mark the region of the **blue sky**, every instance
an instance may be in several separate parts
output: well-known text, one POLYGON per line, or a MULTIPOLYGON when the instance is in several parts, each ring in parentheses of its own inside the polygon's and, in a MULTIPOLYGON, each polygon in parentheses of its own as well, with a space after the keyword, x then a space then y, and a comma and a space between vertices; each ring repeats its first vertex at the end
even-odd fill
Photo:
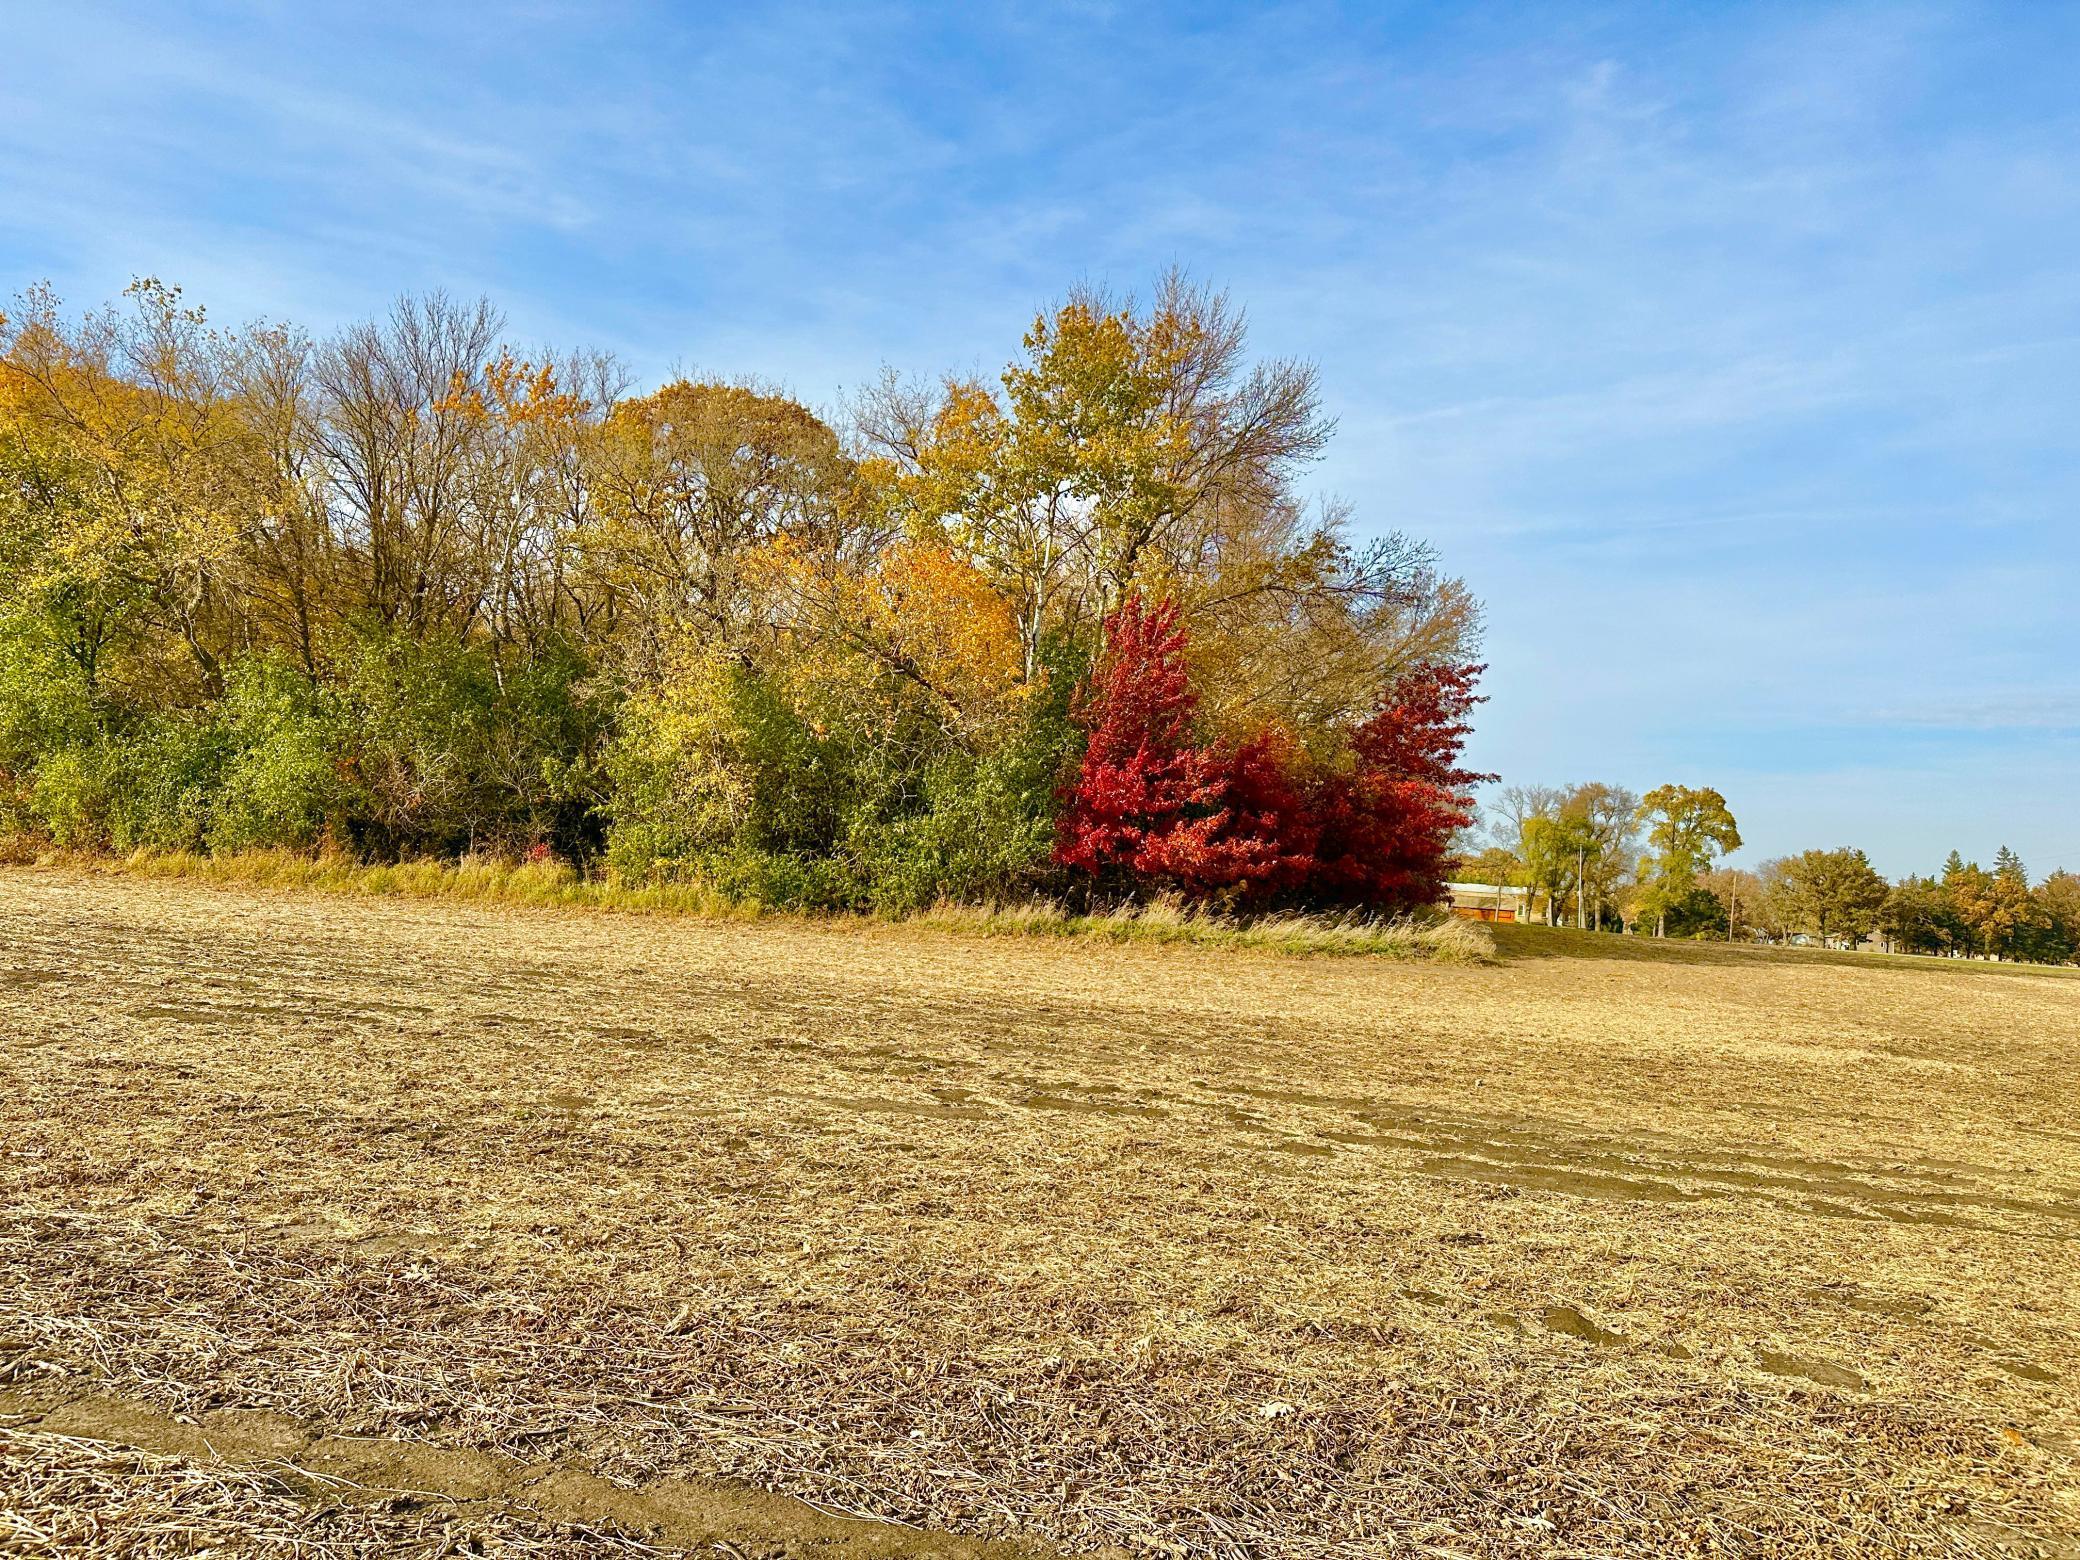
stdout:
POLYGON ((1473 760, 1514 780, 1714 783, 1729 795, 1755 859, 1811 845, 1860 844, 1894 874, 2012 843, 2037 871, 2080 864, 2080 101, 2080 6, 1028 6, 703 8, 662 4, 161 6, 13 0, 0 39, 0 293, 47 278, 73 303, 102 303, 137 273, 160 274, 224 318, 285 317, 320 330, 430 286, 494 298, 522 341, 609 345, 651 380, 677 369, 769 377, 827 408, 886 363, 922 374, 1000 365, 1035 307, 1082 278, 1130 289, 1177 262, 1247 305, 1260 350, 1316 360, 1340 434, 1312 482, 1354 504, 1361 526, 1425 535, 1488 603, 1490 675, 1473 760))

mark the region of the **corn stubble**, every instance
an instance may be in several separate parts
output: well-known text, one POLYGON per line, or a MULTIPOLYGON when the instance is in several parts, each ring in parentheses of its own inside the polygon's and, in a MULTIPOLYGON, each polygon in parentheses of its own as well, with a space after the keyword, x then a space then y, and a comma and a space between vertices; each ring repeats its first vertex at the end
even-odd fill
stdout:
POLYGON ((0 1205, 0 1552, 497 1553, 1448 1555, 2066 1554, 2078 1533, 2080 1140, 2068 1105, 2080 979, 1988 969, 1677 950, 1527 930, 1503 939, 1504 963, 1302 958, 1230 945, 974 934, 990 928, 701 920, 22 869, 0 872, 0 1205))

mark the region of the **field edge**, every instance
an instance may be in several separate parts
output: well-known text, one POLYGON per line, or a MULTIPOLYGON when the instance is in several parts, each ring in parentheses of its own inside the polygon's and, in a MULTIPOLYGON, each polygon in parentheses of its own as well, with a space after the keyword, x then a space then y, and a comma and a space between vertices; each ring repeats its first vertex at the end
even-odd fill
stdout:
POLYGON ((146 850, 123 854, 17 847, 0 854, 0 869, 62 870, 153 879, 178 878, 229 887, 307 891, 367 898, 392 898, 727 921, 778 920, 859 930, 919 929, 943 935, 1057 939, 1217 948, 1293 957, 1361 957, 1458 965, 1491 965, 1500 962, 1494 939, 1484 927, 1444 915, 1382 918, 1284 913, 1237 919, 1164 901, 1081 914, 1044 899, 1011 904, 942 903, 927 911, 901 916, 817 911, 731 899, 700 883, 642 885, 582 876, 566 864, 469 860, 368 864, 344 856, 262 851, 223 854, 146 850))

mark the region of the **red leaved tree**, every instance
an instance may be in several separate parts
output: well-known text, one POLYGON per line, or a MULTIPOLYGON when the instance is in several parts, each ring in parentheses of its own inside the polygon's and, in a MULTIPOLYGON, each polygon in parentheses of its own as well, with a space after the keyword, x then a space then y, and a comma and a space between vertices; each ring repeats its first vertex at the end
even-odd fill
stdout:
POLYGON ((1301 899, 1318 866, 1315 853, 1321 830, 1310 792, 1307 757, 1284 730, 1272 726, 1238 744, 1220 744, 1206 751, 1205 764, 1223 808, 1189 859, 1173 869, 1184 891, 1200 896, 1219 895, 1250 908, 1301 899))
POLYGON ((1167 887, 1191 897, 1251 901, 1289 892, 1305 879, 1311 864, 1303 842, 1311 837, 1304 799, 1294 787, 1288 741, 1271 731, 1238 746, 1201 747, 1194 740, 1192 719, 1196 703, 1185 663, 1187 636, 1174 601, 1149 606, 1136 595, 1107 620, 1101 661, 1078 698, 1075 715, 1087 734, 1086 751, 1057 821, 1056 861, 1135 891, 1167 887))
POLYGON ((1319 902, 1407 911, 1440 899, 1453 835, 1474 818, 1471 787, 1491 778, 1459 766, 1482 665, 1452 664, 1418 669, 1400 679, 1370 718, 1351 733, 1351 768, 1324 777, 1316 788, 1315 803, 1321 831, 1309 897, 1319 902))
POLYGON ((1398 911, 1433 903, 1439 897, 1452 834, 1472 819, 1470 787, 1485 777, 1457 767, 1480 666, 1444 666, 1411 673, 1397 684, 1372 717, 1349 734, 1349 764, 1319 772, 1287 734, 1272 727, 1239 744, 1197 745, 1192 727, 1196 702, 1185 663, 1187 637, 1174 601, 1148 607, 1137 595, 1106 620, 1104 650, 1074 709, 1088 742, 1078 772, 1063 793, 1055 852, 1057 862, 1138 892, 1160 887, 1255 908, 1276 904, 1343 905, 1398 911))
POLYGON ((1205 835, 1218 814, 1217 784, 1193 739, 1192 718, 1195 706, 1184 659, 1187 640, 1175 603, 1167 600, 1150 609, 1136 594, 1107 619, 1100 661, 1075 702, 1074 717, 1087 735, 1084 755, 1057 817, 1056 861, 1097 876, 1168 877, 1193 853, 1193 840, 1205 835))

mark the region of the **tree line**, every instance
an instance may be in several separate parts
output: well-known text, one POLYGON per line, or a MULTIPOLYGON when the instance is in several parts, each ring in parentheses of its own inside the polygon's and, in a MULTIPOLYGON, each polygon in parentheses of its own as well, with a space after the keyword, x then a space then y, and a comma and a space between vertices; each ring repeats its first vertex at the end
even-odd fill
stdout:
POLYGON ((1296 481, 1332 435, 1311 365, 1254 357, 1230 300, 1171 275, 1141 303, 1084 289, 1038 315, 1001 375, 910 382, 890 372, 828 416, 756 380, 680 380, 642 393, 610 354, 521 350, 490 306, 428 295, 321 339, 279 323, 221 329, 171 287, 143 280, 116 307, 75 315, 36 289, 0 318, 0 833, 78 848, 335 849, 374 859, 480 853, 556 859, 642 881, 689 877, 764 903, 904 910, 948 897, 1185 895, 1228 905, 1404 908, 1433 899, 1477 779, 1457 762, 1474 699, 1478 606, 1417 539, 1354 540, 1343 509, 1304 502, 1296 481))
POLYGON ((1803 934, 1832 945, 1852 946, 1874 936, 1893 951, 2059 964, 2080 961, 2080 874, 2058 870, 2033 883, 2022 859, 2004 845, 1987 869, 1953 851, 1937 875, 1910 875, 1889 883, 1857 849, 1812 850, 1767 863, 1740 883, 1715 884, 1717 891, 1746 901, 1737 924, 1745 931, 1777 940, 1803 934))
POLYGON ((1875 937, 1893 951, 2062 963, 2080 960, 2080 876, 2061 869, 2033 884, 2021 858, 2002 846, 1989 870, 1952 852, 1938 875, 1886 880, 1858 848, 1811 849, 1745 870, 1719 864, 1742 840, 1724 796, 1715 789, 1668 785, 1640 796, 1620 786, 1590 783, 1571 786, 1513 785, 1501 789, 1487 811, 1484 839, 1462 835, 1454 868, 1466 880, 1526 889, 1534 912, 1549 924, 1646 931, 1659 935, 1789 942, 1799 938, 1830 947, 1856 947, 1875 937))

